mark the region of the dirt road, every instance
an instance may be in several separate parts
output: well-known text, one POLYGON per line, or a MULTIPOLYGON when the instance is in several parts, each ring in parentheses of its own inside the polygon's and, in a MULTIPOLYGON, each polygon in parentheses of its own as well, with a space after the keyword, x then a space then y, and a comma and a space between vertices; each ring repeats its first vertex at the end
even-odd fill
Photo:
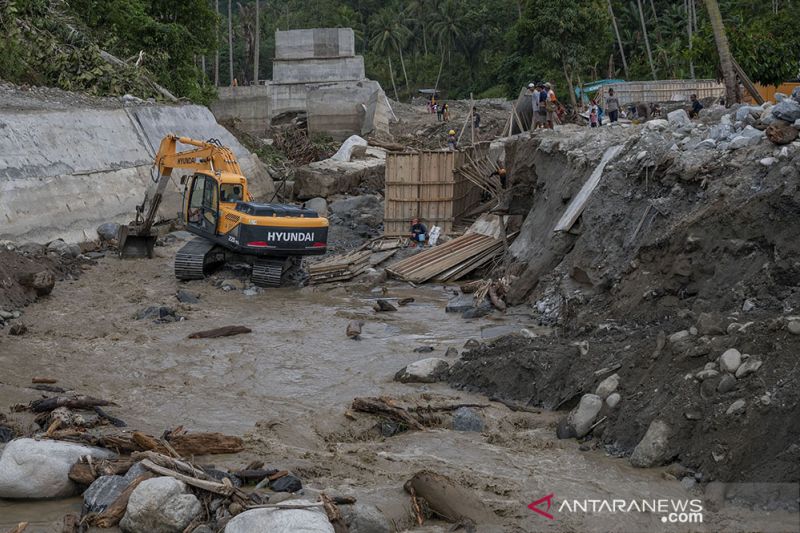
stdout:
MULTIPOLYGON (((478 531, 572 531, 597 530, 640 531, 649 526, 663 527, 658 515, 561 513, 552 522, 525 507, 545 495, 617 498, 692 498, 678 482, 663 481, 660 469, 635 470, 624 460, 608 457, 600 450, 579 451, 576 441, 555 439, 556 413, 514 412, 481 396, 459 393, 442 384, 406 385, 391 381, 394 373, 408 363, 429 356, 442 356, 450 345, 461 349, 468 338, 480 338, 480 331, 499 331, 491 319, 467 321, 443 311, 449 295, 447 287, 388 284, 386 297, 414 297, 416 302, 393 313, 374 313, 370 303, 382 293, 352 293, 345 287, 268 290, 249 298, 240 291, 222 291, 207 281, 180 284, 173 279, 171 259, 178 245, 157 249, 157 259, 125 262, 106 257, 76 281, 58 284, 50 297, 24 309, 30 332, 22 337, 3 336, 0 342, 0 406, 33 400, 40 393, 25 388, 34 374, 58 377, 59 385, 115 401, 119 406, 109 410, 133 427, 156 433, 182 424, 190 430, 211 430, 246 436, 247 450, 236 457, 213 458, 218 466, 241 465, 256 457, 296 472, 307 486, 354 494, 360 501, 378 505, 402 530, 412 524, 402 483, 418 470, 428 469, 446 475, 474 491, 498 516, 498 524, 478 531), (483 410, 484 432, 458 432, 443 428, 382 438, 366 431, 375 422, 362 417, 353 421, 343 415, 355 396, 424 395, 487 405, 483 410), (173 305, 187 320, 163 325, 133 318, 134 313, 148 305, 173 305), (189 333, 225 325, 247 325, 253 333, 220 339, 187 339, 189 333), (365 321, 362 341, 347 340, 344 328, 352 318, 365 321), (180 306, 174 296, 179 286, 200 294, 200 304, 180 306), (418 354, 412 350, 423 345, 435 346, 432 354, 418 354)), ((0 531, 25 519, 31 522, 28 532, 60 531, 60 516, 79 509, 80 499, 51 502, 0 502, 0 531)), ((727 508, 720 514, 706 514, 705 525, 728 530, 743 517, 727 508)), ((772 513, 765 523, 778 525, 797 516, 772 513)), ((651 531, 687 531, 687 525, 651 531)), ((527 327, 524 316, 509 319, 527 327)))

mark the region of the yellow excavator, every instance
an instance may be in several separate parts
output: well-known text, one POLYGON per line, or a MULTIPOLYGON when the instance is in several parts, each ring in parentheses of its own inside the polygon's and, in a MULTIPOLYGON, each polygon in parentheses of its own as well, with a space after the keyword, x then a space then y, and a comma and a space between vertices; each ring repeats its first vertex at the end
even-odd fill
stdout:
POLYGON ((328 220, 312 210, 292 205, 254 202, 235 155, 217 140, 202 141, 170 134, 163 138, 153 164, 154 192, 146 193, 143 203, 137 207, 134 222, 120 228, 119 245, 121 257, 152 257, 156 238, 153 232, 153 224, 165 190, 174 169, 191 169, 193 174, 180 178, 184 185, 181 218, 187 230, 197 236, 177 251, 174 268, 176 278, 183 280, 203 279, 211 268, 230 261, 247 263, 252 266, 251 277, 254 284, 261 286, 280 286, 283 274, 290 268, 297 265, 303 256, 325 254, 327 247, 328 220), (178 143, 192 148, 178 152, 178 143))

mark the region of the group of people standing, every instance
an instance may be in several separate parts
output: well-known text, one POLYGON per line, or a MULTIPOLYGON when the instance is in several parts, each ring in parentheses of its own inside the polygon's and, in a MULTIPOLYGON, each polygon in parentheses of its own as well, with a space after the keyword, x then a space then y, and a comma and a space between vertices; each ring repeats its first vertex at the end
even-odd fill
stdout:
POLYGON ((542 128, 553 129, 559 104, 551 83, 528 83, 528 91, 532 99, 532 120, 531 129, 537 129, 542 128))
POLYGON ((445 102, 438 102, 435 96, 429 100, 428 109, 429 107, 429 113, 436 114, 438 121, 449 121, 450 117, 450 112, 449 105, 445 102))

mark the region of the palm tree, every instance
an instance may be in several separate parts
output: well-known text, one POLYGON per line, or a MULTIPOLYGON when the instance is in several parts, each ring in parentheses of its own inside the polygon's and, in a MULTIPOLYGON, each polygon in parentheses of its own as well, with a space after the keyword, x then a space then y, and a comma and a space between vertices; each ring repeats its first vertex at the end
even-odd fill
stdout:
POLYGON ((254 42, 254 66, 253 81, 257 86, 259 77, 259 65, 260 43, 260 19, 259 0, 255 0, 255 37, 254 42))
POLYGON ((399 101, 397 90, 395 84, 391 56, 393 49, 399 53, 402 68, 406 84, 406 89, 410 91, 410 87, 405 67, 402 49, 404 44, 411 32, 402 23, 398 22, 399 18, 398 14, 389 8, 385 8, 378 12, 372 20, 373 30, 373 35, 369 45, 379 54, 387 57, 390 72, 390 76, 395 94, 395 99, 399 101))
POLYGON ((613 11, 612 4, 611 0, 608 0, 608 6, 611 17, 613 27, 619 47, 624 70, 626 79, 630 79, 629 78, 628 66, 626 58, 622 41, 620 35, 615 16, 613 11))
POLYGON ((737 100, 736 93, 736 80, 732 58, 721 14, 717 0, 705 0, 705 4, 708 12, 717 49, 720 59, 720 64, 726 91, 726 106, 730 106, 737 100))
POLYGON ((435 87, 437 89, 444 62, 445 53, 447 53, 448 59, 450 59, 452 50, 464 37, 464 29, 463 10, 461 10, 454 0, 447 0, 440 4, 436 19, 431 26, 432 33, 436 40, 442 54, 439 71, 435 87))
POLYGON ((232 0, 228 0, 228 35, 229 57, 229 77, 230 85, 233 85, 234 76, 233 55, 233 46, 232 23, 232 0))
POLYGON ((643 35, 649 62, 651 68, 653 79, 656 80, 657 78, 656 70, 654 64, 645 22, 642 6, 641 0, 637 0, 638 10, 642 28, 643 32, 643 35))
POLYGON ((220 59, 219 50, 219 26, 220 22, 219 17, 219 0, 215 0, 215 14, 216 18, 215 31, 215 58, 214 77, 214 81, 215 87, 219 87, 219 57, 220 59))

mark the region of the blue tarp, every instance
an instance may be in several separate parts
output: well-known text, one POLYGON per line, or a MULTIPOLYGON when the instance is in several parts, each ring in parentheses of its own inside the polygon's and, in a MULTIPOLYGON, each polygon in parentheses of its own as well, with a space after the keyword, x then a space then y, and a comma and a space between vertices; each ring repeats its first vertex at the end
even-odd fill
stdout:
POLYGON ((596 92, 602 87, 606 85, 616 84, 626 82, 622 79, 604 79, 585 84, 580 87, 575 87, 575 95, 584 102, 588 102, 587 94, 596 92))

